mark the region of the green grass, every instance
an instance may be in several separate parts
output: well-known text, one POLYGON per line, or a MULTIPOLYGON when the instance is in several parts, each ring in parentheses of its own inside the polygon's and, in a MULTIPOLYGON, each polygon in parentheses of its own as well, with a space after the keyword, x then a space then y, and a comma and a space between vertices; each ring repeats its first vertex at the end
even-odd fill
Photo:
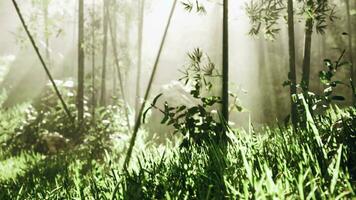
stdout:
POLYGON ((30 167, 31 165, 35 165, 41 158, 41 155, 37 154, 32 154, 22 153, 22 154, 5 159, 3 159, 0 163, 0 181, 12 180, 16 180, 18 176, 22 176, 26 173, 26 169, 30 167))
POLYGON ((166 146, 157 146, 152 144, 145 146, 143 141, 147 134, 143 132, 139 135, 142 141, 138 147, 131 163, 131 168, 127 171, 122 170, 123 153, 125 148, 111 149, 100 160, 92 160, 83 156, 79 157, 76 151, 69 152, 52 156, 41 156, 30 153, 20 155, 1 162, 0 166, 5 166, 0 171, 14 171, 7 175, 0 173, 0 199, 221 199, 225 198, 232 199, 351 199, 356 197, 355 170, 356 127, 355 118, 356 110, 352 108, 341 110, 336 107, 322 116, 308 119, 308 124, 302 129, 294 130, 290 127, 278 126, 249 134, 242 132, 230 133, 231 142, 226 152, 213 144, 204 147, 192 146, 188 149, 184 150, 179 149, 176 144, 170 144, 166 146))
POLYGON ((3 108, 2 105, 5 100, 7 97, 7 95, 5 91, 0 91, 0 144, 8 140, 10 135, 11 136, 16 133, 16 129, 22 121, 24 121, 25 117, 25 113, 30 104, 28 103, 21 104, 10 108, 3 108))

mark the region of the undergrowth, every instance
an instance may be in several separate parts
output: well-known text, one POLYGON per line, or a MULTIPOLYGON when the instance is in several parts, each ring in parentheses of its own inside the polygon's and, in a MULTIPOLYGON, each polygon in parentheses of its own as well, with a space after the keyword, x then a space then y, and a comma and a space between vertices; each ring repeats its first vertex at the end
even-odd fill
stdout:
MULTIPOLYGON (((71 154, 65 153, 52 156, 32 156, 22 153, 22 157, 26 156, 26 165, 16 177, 1 180, 0 189, 0 199, 7 199, 225 199, 334 199, 349 199, 355 196, 355 151, 356 125, 355 120, 356 110, 352 108, 342 110, 334 106, 325 115, 317 117, 307 128, 294 130, 290 127, 265 128, 261 133, 247 134, 243 132, 234 132, 230 134, 231 141, 228 147, 226 156, 220 157, 219 148, 214 147, 214 143, 204 146, 198 146, 194 145, 189 148, 179 148, 175 145, 144 147, 142 142, 135 156, 135 160, 128 171, 122 171, 122 155, 115 151, 106 152, 102 160, 86 159, 77 159, 75 152, 71 154), (222 180, 215 172, 224 167, 222 180)), ((24 163, 21 156, 12 162, 24 163)), ((144 137, 148 133, 144 133, 140 135, 144 137)))
MULTIPOLYGON (((356 111, 354 107, 340 109, 331 100, 342 100, 341 96, 331 95, 334 88, 333 74, 321 77, 328 89, 326 94, 316 95, 306 92, 297 96, 297 104, 300 109, 298 126, 292 126, 285 123, 277 123, 275 127, 267 127, 247 133, 242 130, 232 130, 219 116, 215 109, 221 104, 220 96, 211 96, 214 90, 214 80, 220 78, 213 63, 198 49, 189 55, 191 62, 183 71, 184 77, 180 80, 190 91, 195 103, 175 106, 165 101, 163 106, 157 103, 163 93, 157 96, 143 114, 145 118, 149 110, 154 109, 162 113, 162 124, 173 126, 178 139, 177 141, 167 140, 165 144, 155 144, 156 138, 141 128, 139 132, 130 167, 124 170, 123 161, 128 147, 129 136, 123 110, 121 104, 99 108, 93 113, 89 112, 89 104, 86 104, 84 123, 85 127, 78 127, 69 120, 59 106, 58 100, 46 92, 32 105, 23 105, 8 109, 0 108, 0 115, 0 199, 165 199, 351 199, 356 197, 356 111), (319 106, 323 112, 318 111, 319 106)), ((61 88, 72 112, 75 112, 74 88, 61 88)), ((244 109, 234 101, 232 107, 238 111, 244 109)), ((0 103, 7 97, 3 93, 0 97, 0 103)), ((229 94, 233 99, 237 95, 229 94)))

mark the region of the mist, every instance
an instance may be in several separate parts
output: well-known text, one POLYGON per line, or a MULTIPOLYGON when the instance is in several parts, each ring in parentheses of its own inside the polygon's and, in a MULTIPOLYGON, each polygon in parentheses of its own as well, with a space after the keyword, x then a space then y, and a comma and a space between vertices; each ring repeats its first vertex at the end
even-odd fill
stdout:
MULTIPOLYGON (((137 172, 146 168, 140 165, 150 159, 141 152, 152 152, 152 160, 167 156, 166 171, 170 173, 175 171, 168 162, 177 158, 195 168, 201 164, 182 159, 185 155, 207 156, 196 161, 205 161, 203 174, 210 178, 211 172, 219 178, 205 186, 199 177, 193 182, 199 185, 191 188, 212 188, 212 196, 235 197, 233 187, 241 197, 250 197, 250 188, 239 188, 246 183, 229 182, 232 174, 226 171, 228 164, 212 165, 213 161, 231 160, 230 164, 245 159, 238 167, 248 168, 249 163, 260 163, 262 171, 272 165, 274 180, 278 170, 286 168, 296 173, 304 174, 302 167, 282 165, 289 159, 296 165, 308 166, 298 153, 308 151, 312 161, 326 166, 325 158, 346 164, 338 177, 338 190, 326 191, 317 188, 314 198, 343 193, 353 196, 355 191, 343 185, 347 176, 354 178, 355 170, 354 148, 355 118, 355 35, 355 2, 334 0, 317 1, 241 0, 70 0, 10 0, 0 2, 0 119, 4 124, 0 124, 0 144, 8 150, 0 150, 0 175, 9 160, 31 155, 34 163, 39 163, 42 155, 47 159, 65 160, 62 153, 75 152, 68 162, 79 168, 71 159, 76 159, 83 163, 80 174, 86 170, 93 172, 94 167, 87 165, 87 159, 104 168, 97 173, 104 172, 110 159, 124 167, 116 172, 131 178, 128 167, 137 172), (262 153, 269 148, 286 156, 281 160, 262 153), (240 149, 242 158, 232 153, 234 149, 240 149), (267 164, 258 160, 261 154, 267 164), (216 144, 219 153, 212 153, 216 144), (252 149, 245 154, 243 148, 252 149), (318 152, 316 158, 312 157, 314 152, 318 152), (284 148, 286 141, 292 142, 284 148), (274 161, 279 167, 273 168, 274 161)), ((189 189, 173 186, 184 195, 166 190, 164 197, 194 197, 200 200, 205 194, 207 200, 210 193, 189 193, 189 189)), ((144 199, 143 196, 133 197, 131 192, 120 186, 120 192, 113 188, 112 195, 125 199, 144 199)), ((326 172, 314 176, 319 180, 327 179, 326 172)), ((7 188, 3 198, 10 198, 11 189, 7 188)), ((27 186, 26 192, 30 194, 37 191, 27 186)), ((281 198, 289 192, 284 192, 272 197, 281 198)), ((14 172, 14 177, 22 177, 22 172, 14 172)), ((115 181, 130 185, 126 180, 120 179, 115 181)), ((253 182, 248 172, 246 180, 253 182)), ((158 191, 152 198, 161 197, 158 191)), ((0 186, 2 180, 11 180, 0 176, 0 186)), ((88 195, 79 192, 82 198, 88 195)), ((137 183, 143 188, 145 183, 137 183)), ((266 177, 270 176, 266 169, 266 177)))

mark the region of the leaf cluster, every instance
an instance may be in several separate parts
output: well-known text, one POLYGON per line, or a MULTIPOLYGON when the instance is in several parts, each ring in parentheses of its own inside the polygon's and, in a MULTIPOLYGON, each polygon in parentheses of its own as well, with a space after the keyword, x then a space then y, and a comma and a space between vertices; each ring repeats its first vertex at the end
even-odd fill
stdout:
POLYGON ((280 0, 262 0, 258 1, 252 1, 246 4, 246 12, 250 19, 251 26, 252 26, 249 32, 250 35, 257 35, 262 31, 266 38, 270 39, 274 39, 276 34, 278 34, 280 30, 278 27, 278 21, 281 17, 286 7, 284 2, 280 0))
POLYGON ((181 3, 186 11, 191 12, 192 12, 194 9, 196 13, 202 14, 206 14, 206 10, 203 4, 202 4, 197 0, 194 1, 196 2, 189 1, 191 0, 187 0, 185 1, 181 1, 181 3))
POLYGON ((217 106, 221 105, 222 101, 220 96, 211 95, 214 86, 213 82, 215 78, 220 81, 221 77, 208 56, 204 56, 203 52, 198 48, 188 54, 190 62, 186 67, 184 71, 182 71, 183 75, 179 80, 186 86, 190 86, 190 95, 197 100, 197 104, 191 105, 170 106, 168 102, 164 102, 163 108, 158 108, 157 103, 158 100, 163 94, 156 96, 151 105, 146 111, 144 115, 145 116, 148 110, 154 108, 159 110, 163 115, 161 123, 169 126, 173 126, 175 129, 174 133, 179 133, 183 135, 184 139, 182 146, 190 146, 190 144, 195 143, 201 145, 205 142, 212 139, 216 141, 219 141, 223 131, 227 130, 228 128, 224 121, 220 119, 218 113, 213 109, 217 106))
MULTIPOLYGON (((343 60, 345 52, 344 50, 339 58, 335 61, 331 61, 330 59, 324 59, 324 70, 319 71, 319 79, 324 88, 323 92, 320 94, 311 91, 305 87, 303 82, 296 86, 302 91, 292 97, 293 101, 297 106, 299 115, 299 121, 304 123, 306 119, 305 116, 305 107, 303 101, 305 100, 309 108, 312 115, 315 113, 322 113, 327 109, 335 102, 345 101, 346 100, 344 96, 337 94, 337 88, 340 86, 344 86, 352 90, 355 96, 355 92, 352 80, 350 83, 346 83, 340 80, 336 79, 336 77, 341 68, 351 66, 350 62, 343 60)), ((287 81, 282 84, 286 86, 291 85, 291 81, 287 81)))

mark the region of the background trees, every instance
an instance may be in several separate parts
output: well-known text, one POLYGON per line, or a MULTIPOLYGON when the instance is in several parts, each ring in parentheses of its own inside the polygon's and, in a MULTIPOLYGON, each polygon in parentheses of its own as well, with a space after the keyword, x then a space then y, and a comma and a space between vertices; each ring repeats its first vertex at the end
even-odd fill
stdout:
MULTIPOLYGON (((290 198, 295 199, 350 198, 354 197, 355 157, 355 110, 350 102, 339 103, 350 97, 348 90, 356 88, 348 81, 352 76, 353 70, 346 54, 353 51, 352 24, 353 10, 348 1, 341 10, 329 5, 333 0, 282 1, 278 0, 252 1, 247 9, 250 19, 241 11, 242 1, 180 1, 144 0, 133 2, 128 0, 54 1, 44 6, 35 1, 19 4, 11 0, 20 19, 22 32, 35 50, 37 62, 30 62, 34 53, 18 48, 18 54, 3 57, 0 50, 0 84, 11 85, 5 89, 21 95, 23 91, 13 85, 28 86, 22 82, 5 82, 12 77, 38 82, 37 64, 41 64, 50 83, 43 83, 37 97, 22 104, 5 91, 0 93, 0 198, 81 199, 116 198, 120 199, 221 198, 290 198), (68 10, 66 25, 58 26, 59 33, 51 36, 51 47, 56 50, 46 52, 49 43, 43 32, 51 31, 50 15, 54 9, 68 10), (30 8, 39 6, 39 18, 30 18, 34 13, 22 15, 19 7, 30 8), (254 36, 266 37, 268 41, 258 42, 246 35, 247 30, 254 36), (340 23, 332 24, 334 14, 342 11, 340 23), (290 98, 292 125, 285 117, 287 113, 290 98), (43 56, 48 53, 53 64, 50 69, 43 56), (146 86, 141 106, 139 100, 142 85, 146 86), (4 104, 5 100, 15 103, 14 108, 4 104), (329 48, 315 50, 318 44, 329 48), (100 96, 100 106, 96 105, 96 96, 100 96), (14 170, 13 160, 21 166, 14 170), (326 32, 322 39, 315 33, 326 32), (149 126, 157 126, 157 131, 152 131, 149 126), (283 80, 289 91, 281 87, 283 80), (63 73, 64 68, 70 69, 70 73, 63 73), (78 111, 77 120, 71 116, 78 111), (264 123, 274 120, 270 127, 264 123), (83 66, 91 62, 91 68, 83 66), (12 170, 1 169, 5 165, 12 170), (25 24, 28 18, 32 25, 25 24), (31 73, 24 72, 27 66, 31 73), (244 120, 247 127, 242 130, 244 120), (14 174, 2 175, 7 171, 14 174)), ((10 22, 14 17, 9 16, 4 22, 10 22)), ((0 42, 7 42, 0 36, 0 42)), ((10 48, 4 52, 13 52, 10 48)), ((35 87, 29 87, 34 93, 35 87)))
MULTIPOLYGON (((292 70, 285 66, 282 67, 288 60, 287 54, 283 53, 289 45, 286 45, 288 39, 287 28, 283 29, 283 25, 288 16, 287 8, 287 4, 283 4, 279 1, 273 1, 269 5, 259 6, 255 9, 264 9, 257 12, 266 16, 260 29, 267 38, 276 40, 273 42, 266 42, 265 46, 266 52, 254 53, 251 59, 251 63, 247 63, 242 56, 248 51, 242 52, 238 52, 238 44, 245 45, 244 42, 239 41, 242 34, 238 33, 235 37, 230 38, 230 54, 237 55, 230 58, 230 75, 229 82, 233 84, 237 82, 240 88, 248 88, 248 93, 246 97, 242 96, 243 102, 248 102, 253 119, 263 122, 270 121, 277 117, 280 119, 286 116, 285 109, 289 106, 284 103, 288 93, 279 87, 281 80, 286 80, 292 78, 287 76, 287 71, 291 71, 290 76, 292 76, 292 70), (266 59, 265 63, 266 67, 262 70, 254 60, 261 54, 265 54, 266 59), (253 73, 260 73, 261 77, 259 81, 261 84, 256 91, 249 85, 257 85, 254 79, 253 73), (263 92, 275 94, 268 98, 273 99, 269 104, 262 96, 257 97, 256 95, 263 92), (238 70, 240 64, 252 66, 248 70, 244 66, 240 74, 238 70), (270 77, 269 89, 262 89, 268 85, 265 77, 270 77), (262 104, 263 103, 271 105, 268 109, 273 112, 268 112, 262 104), (247 76, 253 78, 248 81, 244 80, 246 73, 251 73, 247 76), (250 99, 257 99, 261 104, 256 103, 250 99), (283 76, 277 76, 276 74, 283 71, 283 76), (264 111, 266 114, 259 112, 262 106, 264 111), (280 105, 284 109, 277 109, 280 105), (262 71, 268 74, 263 76, 262 71), (244 86, 244 82, 249 83, 244 86), (275 33, 280 32, 278 36, 275 33), (282 93, 281 97, 278 93, 282 93)), ((301 2, 295 2, 294 16, 296 19, 293 27, 295 30, 295 56, 296 74, 299 78, 295 80, 296 87, 308 73, 303 73, 303 60, 307 60, 309 53, 306 53, 309 48, 305 48, 306 42, 302 41, 306 39, 305 27, 306 19, 313 19, 313 32, 311 35, 312 44, 310 50, 310 76, 315 77, 322 66, 322 60, 321 51, 317 56, 315 50, 320 44, 333 49, 325 53, 328 57, 332 56, 337 57, 336 47, 340 46, 342 50, 348 43, 347 31, 340 38, 336 30, 342 28, 340 23, 331 26, 339 28, 333 28, 329 30, 325 29, 325 25, 332 25, 330 19, 336 20, 331 14, 340 11, 331 9, 333 3, 324 1, 318 3, 318 7, 314 1, 313 7, 301 2), (331 32, 322 39, 316 33, 322 32, 321 29, 331 32), (320 59, 313 59, 319 57, 320 55, 320 59)), ((141 33, 140 28, 140 12, 125 12, 129 10, 135 11, 129 2, 123 0, 117 1, 115 7, 113 3, 110 9, 121 9, 120 11, 112 12, 113 28, 118 53, 118 60, 123 76, 123 87, 130 85, 138 86, 147 82, 147 76, 141 76, 141 81, 137 78, 140 73, 136 73, 139 67, 135 65, 141 60, 143 67, 141 73, 146 74, 154 56, 148 49, 153 48, 157 41, 143 39, 142 42, 139 42, 141 33), (139 54, 140 44, 141 43, 142 60, 133 55, 139 54), (125 38, 131 38, 127 43, 125 38), (113 19, 117 20, 116 24, 113 19)), ((102 61, 104 60, 103 50, 104 36, 104 13, 101 15, 96 15, 96 25, 91 27, 96 27, 95 42, 95 49, 102 52, 96 54, 94 62, 88 56, 84 57, 86 62, 96 63, 96 67, 87 68, 84 77, 87 81, 84 85, 85 94, 89 94, 87 89, 96 83, 97 88, 105 87, 106 94, 104 98, 108 105, 115 103, 117 99, 121 105, 122 98, 119 85, 118 72, 113 72, 116 71, 114 54, 110 50, 111 40, 109 37, 106 61, 107 65, 106 69, 106 73, 103 73, 102 61), (101 77, 106 74, 106 81, 92 79, 88 81, 89 73, 92 77, 101 77), (117 92, 114 96, 115 91, 117 92)), ((77 58, 73 59, 69 56, 75 57, 74 53, 60 53, 63 55, 57 55, 59 47, 58 41, 64 38, 71 38, 73 32, 77 35, 77 26, 77 22, 71 22, 75 27, 68 28, 67 26, 60 27, 59 23, 54 25, 52 17, 54 12, 50 12, 48 28, 51 35, 51 47, 55 49, 51 54, 53 62, 53 73, 55 78, 62 79, 62 78, 71 79, 76 83, 78 77, 72 77, 75 71, 73 65, 77 58), (73 72, 64 74, 59 72, 69 71, 64 69, 69 69, 73 72), (64 54, 68 59, 62 59, 64 54)), ((207 22, 213 20, 210 17, 223 10, 223 5, 210 1, 211 2, 198 1, 198 3, 192 1, 190 6, 193 11, 198 11, 197 14, 190 15, 193 19, 198 18, 204 19, 207 22)), ((206 47, 213 60, 221 59, 222 63, 224 60, 217 50, 212 48, 216 43, 197 41, 192 43, 193 38, 200 38, 193 35, 186 37, 193 45, 188 48, 191 49, 201 44, 206 47)), ((205 24, 195 30, 205 31, 207 27, 212 27, 207 37, 214 38, 213 34, 217 33, 222 34, 221 27, 223 21, 216 20, 216 27, 205 24)), ((141 90, 136 87, 135 90, 125 89, 127 103, 131 109, 138 103, 135 93, 141 90)), ((43 7, 43 1, 40 5, 35 4, 39 9, 38 23, 41 27, 35 36, 43 33, 45 24, 42 17, 45 13, 43 7)), ((140 10, 146 10, 143 23, 150 23, 151 18, 151 11, 154 7, 150 6, 149 0, 146 7, 140 10)), ((92 30, 85 27, 85 53, 91 53, 86 50, 90 47, 89 40, 92 30)), ((235 16, 236 12, 232 12, 229 24, 233 24, 231 31, 236 32, 234 24, 241 20, 235 16)), ((170 77, 180 76, 178 72, 174 73, 167 73, 169 67, 162 67, 162 73, 166 74, 170 77)), ((319 85, 317 80, 312 80, 310 86, 312 90, 316 89, 320 91, 322 87, 319 85)), ((38 43, 44 55, 46 50, 41 48, 41 44, 45 44, 45 37, 37 37, 38 43)), ((158 64, 164 66, 173 66, 169 59, 164 59, 158 64)), ((157 85, 153 87, 157 90, 166 81, 158 77, 157 85)), ((103 9, 103 2, 96 2, 96 12, 103 9)), ((85 11, 92 9, 93 4, 89 2, 85 2, 85 11)), ((142 32, 149 32, 145 38, 151 38, 150 29, 145 26, 142 32)), ((55 6, 53 2, 49 2, 48 10, 52 10, 55 6)), ((97 95, 99 102, 103 93, 100 88, 97 95)), ((258 43, 252 39, 249 39, 247 45, 258 43)), ((166 57, 171 58, 173 53, 166 51, 166 57)), ((89 19, 91 13, 87 12, 84 17, 89 19)), ((236 8, 236 2, 230 3, 232 8, 236 8)), ((203 37, 199 37, 205 41, 214 41, 203 37)), ((236 113, 232 112, 232 119, 235 120, 236 113)), ((245 32, 249 25, 246 25, 241 32, 245 32)), ((177 46, 174 42, 170 42, 171 47, 177 46)), ((93 97, 85 99, 95 102, 93 97)), ((346 20, 347 16, 345 12, 343 16, 346 20)), ((342 77, 348 79, 344 73, 342 77)), ((349 98, 346 98, 346 105, 348 102, 349 98)), ((182 56, 176 58, 180 60, 182 56)), ((216 44, 221 43, 217 40, 216 44)), ((176 27, 182 27, 181 24, 176 27)), ((30 17, 26 12, 26 16, 30 17)), ((344 28, 346 30, 346 22, 344 28)), ((76 41, 72 38, 71 41, 76 41)), ((179 48, 180 51, 184 48, 179 48)), ((352 14, 352 8, 350 8, 352 14)))
MULTIPOLYGON (((331 22, 337 18, 332 17, 337 10, 332 9, 332 2, 323 1, 318 2, 318 7, 315 2, 310 6, 302 2, 295 2, 294 17, 296 19, 293 26, 295 34, 295 57, 296 75, 295 84, 293 84, 293 71, 291 67, 287 67, 288 57, 285 53, 291 45, 287 45, 288 37, 288 29, 283 29, 285 21, 288 17, 288 9, 286 2, 273 1, 269 4, 259 5, 254 8, 260 14, 255 16, 256 22, 261 18, 262 20, 259 27, 257 23, 252 23, 255 30, 251 29, 251 33, 259 31, 269 39, 275 40, 266 42, 265 47, 266 51, 260 50, 251 57, 251 62, 247 64, 242 57, 247 51, 239 52, 238 44, 245 45, 240 39, 242 35, 239 33, 230 39, 230 54, 237 55, 230 58, 230 90, 235 90, 234 84, 238 82, 238 85, 241 90, 248 88, 246 98, 241 94, 242 102, 248 102, 246 107, 252 112, 252 121, 265 122, 272 122, 274 118, 283 119, 287 114, 285 111, 289 106, 284 102, 288 96, 287 92, 280 87, 281 81, 290 79, 288 83, 296 86, 295 93, 297 93, 304 76, 308 75, 314 78, 322 67, 322 62, 323 58, 318 49, 318 56, 315 50, 319 44, 332 48, 326 55, 329 57, 337 57, 338 51, 335 46, 346 47, 348 38, 346 31, 342 37, 338 37, 337 28, 330 30, 325 29, 325 25, 341 28, 341 23, 334 25, 331 22), (308 18, 313 19, 313 32, 311 35, 312 44, 310 49, 305 46, 308 43, 304 42, 306 33, 305 24, 308 18), (303 61, 308 60, 308 55, 310 56, 310 73, 303 73, 303 61), (255 91, 251 85, 258 85, 253 74, 260 73, 261 75, 258 81, 260 86, 255 91), (265 61, 258 64, 253 58, 257 57, 264 53, 265 61), (324 39, 313 33, 321 33, 324 31, 330 31, 330 35, 322 36, 324 39), (271 94, 268 98, 263 98, 263 95, 256 96, 260 93, 271 94), (245 67, 241 68, 241 74, 238 70, 241 64, 245 66, 249 65, 249 68, 245 67), (244 79, 247 72, 251 80, 247 81, 244 79), (267 88, 267 79, 270 79, 269 83, 267 88), (265 68, 257 66, 263 65, 264 62, 265 68), (263 105, 269 104, 268 109, 263 105), (305 53, 310 50, 310 55, 305 53), (244 82, 249 83, 244 86, 244 82), (251 99, 257 99, 253 102, 251 99), (321 59, 313 59, 317 57, 321 59)), ((117 10, 117 12, 110 12, 117 51, 117 58, 123 78, 123 84, 126 103, 122 103, 123 99, 120 90, 118 74, 115 63, 116 57, 111 49, 111 37, 108 32, 107 45, 107 72, 103 74, 102 60, 104 60, 103 49, 102 47, 105 39, 104 28, 104 13, 97 15, 95 25, 87 29, 85 26, 85 53, 91 53, 88 50, 90 45, 88 41, 93 40, 96 51, 102 51, 96 55, 95 62, 86 56, 85 61, 93 63, 98 67, 87 68, 84 74, 84 79, 88 81, 84 84, 85 95, 89 90, 96 82, 97 88, 106 87, 105 101, 110 105, 118 103, 117 105, 128 105, 129 117, 132 121, 131 113, 138 113, 136 109, 132 109, 137 103, 136 93, 140 90, 136 87, 135 90, 124 88, 130 86, 138 86, 147 82, 147 76, 141 76, 141 81, 137 78, 140 73, 136 73, 139 68, 134 61, 139 59, 134 55, 139 54, 140 44, 141 43, 143 74, 147 74, 151 70, 147 68, 152 61, 153 55, 152 51, 147 51, 152 45, 158 43, 143 39, 139 42, 141 33, 140 28, 140 12, 125 12, 128 10, 134 10, 129 2, 123 0, 116 2, 116 6, 112 3, 111 10, 117 10), (106 81, 92 79, 96 77, 101 77, 106 74, 106 81), (94 26, 96 31, 95 40, 91 35, 91 31, 94 26), (125 38, 135 38, 127 43, 125 38), (88 80, 89 75, 92 77, 91 81, 88 80), (147 43, 151 45, 148 49, 147 43), (113 19, 117 19, 116 24, 113 19)), ((208 17, 210 13, 223 11, 223 5, 215 2, 209 2, 199 1, 187 4, 193 11, 198 11, 189 17, 198 18, 213 20, 208 17)), ((206 51, 211 55, 212 60, 225 60, 213 46, 211 42, 202 42, 195 40, 197 42, 189 42, 193 44, 190 49, 199 44, 202 44, 210 50, 206 51)), ((60 79, 63 77, 57 75, 57 71, 61 71, 65 68, 73 70, 73 63, 67 62, 75 59, 66 59, 64 64, 54 64, 53 73, 56 78, 60 79)), ((53 48, 57 48, 56 40, 60 40, 64 35, 70 36, 72 31, 77 35, 77 30, 69 30, 64 29, 57 38, 53 36, 53 48)), ((148 1, 147 6, 139 11, 146 10, 143 24, 146 20, 150 21, 150 9, 154 8, 148 5, 152 2, 148 1)), ((315 78, 311 83, 310 89, 321 92, 322 87, 315 78)), ((222 34, 221 27, 223 20, 216 20, 216 27, 210 28, 217 33, 222 34)), ((154 86, 154 90, 159 90, 160 86, 168 81, 158 78, 154 86)), ((162 67, 161 72, 170 76, 179 76, 179 73, 167 73, 169 67, 162 67)), ((159 62, 159 65, 166 66, 173 66, 169 59, 164 59, 159 62)), ((233 24, 237 22, 238 17, 234 16, 237 12, 232 12, 229 24, 233 24)), ((91 98, 84 97, 84 101, 91 101, 95 104, 94 91, 92 89, 91 98)), ((71 79, 76 83, 78 77, 73 77, 74 70, 64 78, 71 79)), ((103 10, 103 2, 96 2, 96 11, 103 10)), ((86 10, 91 10, 94 4, 88 2, 84 4, 86 10)), ((231 112, 232 121, 236 121, 237 112, 231 112)), ((165 51, 166 57, 172 58, 172 51, 165 51)), ((97 94, 99 102, 103 93, 99 90, 97 94)), ((209 31, 209 37, 213 38, 219 35, 213 35, 213 31, 209 31)), ((343 80, 348 79, 342 71, 340 74, 343 80)), ((250 38, 248 45, 258 43, 250 38)), ((202 26, 196 29, 204 31, 207 25, 202 26)), ((150 32, 148 28, 143 26, 143 32, 150 32)), ((83 15, 89 19, 91 14, 88 12, 83 15)), ((236 8, 236 2, 230 3, 232 8, 236 8)), ((293 87, 292 85, 289 96, 293 96, 293 87)), ((171 47, 177 46, 174 42, 170 41, 171 47)), ((44 14, 41 3, 40 15, 44 14)), ((152 33, 145 36, 145 38, 151 38, 152 33)), ((232 26, 232 31, 237 32, 235 28, 237 26, 232 26)), ((346 98, 345 106, 347 105, 350 98, 346 98)), ((55 52, 52 58, 58 58, 55 52)), ((94 109, 92 109, 91 115, 95 115, 94 109)), ((341 89, 342 94, 348 89, 341 89)), ((43 24, 42 17, 39 24, 43 24)), ((53 25, 49 23, 50 30, 53 25)), ((192 35, 189 40, 196 37, 192 35)), ((246 30, 248 26, 241 28, 246 30)), ((59 59, 53 59, 55 63, 59 59)), ((291 104, 292 110, 295 104, 291 104)), ((240 120, 235 124, 241 124, 240 120)), ((41 38, 38 38, 41 45, 41 38)), ((76 55, 69 53, 69 56, 76 55)), ((53 7, 53 2, 49 7, 53 7)), ((343 17, 347 17, 345 12, 343 17)), ((179 71, 174 69, 169 71, 179 71)), ((221 43, 217 40, 216 44, 221 43)), ((187 5, 181 5, 182 8, 187 5)))
POLYGON ((334 10, 330 1, 317 1, 310 0, 297 3, 297 7, 302 9, 297 11, 294 7, 294 1, 289 0, 285 8, 282 1, 275 1, 263 1, 251 3, 247 10, 252 23, 252 27, 249 33, 253 35, 263 31, 268 38, 274 39, 276 34, 280 32, 279 24, 280 20, 284 16, 283 11, 286 8, 287 22, 288 26, 289 50, 289 73, 288 77, 289 81, 284 83, 290 86, 291 106, 291 118, 295 125, 297 114, 297 110, 294 97, 297 93, 297 87, 299 86, 304 92, 304 96, 308 96, 310 78, 312 55, 312 45, 313 31, 315 28, 318 33, 324 34, 327 27, 335 19, 334 10), (299 24, 295 24, 294 20, 295 14, 297 17, 302 16, 305 22, 304 29, 304 37, 303 52, 301 68, 302 69, 301 76, 301 82, 298 84, 297 77, 298 68, 295 67, 298 63, 296 57, 298 52, 295 43, 295 28, 299 24))

